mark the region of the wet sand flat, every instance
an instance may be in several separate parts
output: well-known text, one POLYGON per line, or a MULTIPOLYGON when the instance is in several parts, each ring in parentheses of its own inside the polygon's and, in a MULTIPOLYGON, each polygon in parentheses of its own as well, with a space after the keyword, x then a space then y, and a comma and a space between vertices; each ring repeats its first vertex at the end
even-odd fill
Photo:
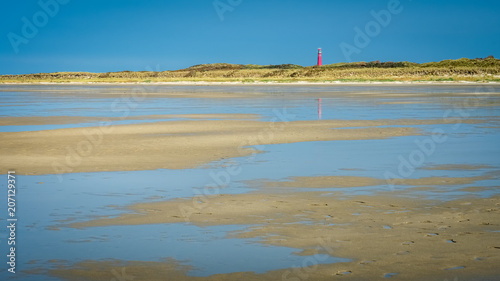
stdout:
MULTIPOLYGON (((127 214, 115 219, 102 220, 73 224, 74 227, 92 227, 110 224, 146 224, 179 222, 187 218, 192 223, 203 225, 214 224, 262 224, 231 235, 244 238, 260 237, 265 243, 276 246, 296 248, 299 255, 329 254, 351 258, 352 262, 318 265, 296 271, 286 270, 273 271, 265 274, 240 273, 212 276, 202 280, 232 280, 239 277, 248 280, 278 280, 298 277, 307 273, 311 280, 330 280, 348 271, 347 280, 384 280, 383 275, 394 272, 405 280, 442 280, 450 276, 450 270, 456 270, 458 275, 467 278, 497 274, 496 264, 500 261, 498 235, 490 230, 499 229, 500 213, 500 198, 466 199, 444 202, 399 196, 395 193, 377 196, 358 196, 346 197, 336 194, 327 196, 319 192, 300 192, 283 194, 250 194, 217 196, 207 199, 205 203, 194 203, 196 199, 166 202, 137 204, 133 208, 139 215, 127 214)), ((159 267, 170 268, 164 272, 181 280, 199 280, 199 278, 187 276, 186 272, 167 263, 131 263, 126 265, 129 274, 137 274, 146 280, 161 280, 154 269, 159 267), (139 270, 150 273, 140 275, 139 270)), ((77 268, 54 270, 52 274, 69 278, 88 277, 94 278, 112 269, 112 263, 90 263, 77 264, 77 268)))
MULTIPOLYGON (((0 118, 0 126, 19 126, 36 125, 59 124, 72 124, 79 123, 102 122, 118 121, 125 119, 125 117, 100 117, 78 116, 34 116, 32 117, 6 117, 0 118)), ((143 120, 166 119, 233 119, 237 120, 248 119, 258 119, 260 116, 253 114, 193 114, 175 115, 171 114, 167 115, 150 115, 128 116, 126 118, 128 120, 143 120)))
MULTIPOLYGON (((289 278, 299 278, 305 274, 314 280, 327 280, 341 276, 350 280, 383 280, 386 274, 395 273, 405 280, 442 280, 450 276, 450 270, 466 279, 480 275, 489 280, 487 276, 495 276, 497 272, 495 264, 500 261, 498 236, 500 216, 500 198, 468 198, 443 202, 439 200, 431 200, 404 192, 382 192, 375 196, 346 196, 339 192, 297 192, 277 193, 256 191, 248 194, 203 196, 152 203, 141 203, 129 206, 133 212, 110 218, 103 218, 69 225, 76 228, 101 227, 112 225, 133 225, 189 222, 201 226, 228 224, 256 225, 229 235, 241 238, 261 238, 261 242, 275 246, 297 248, 296 254, 311 259, 314 255, 325 254, 347 257, 353 261, 324 265, 316 265, 293 271, 289 269, 273 271, 264 274, 246 273, 224 274, 209 277, 202 280, 231 280, 238 277, 247 280, 285 280, 289 278)), ((281 182, 260 181, 263 189, 279 187, 298 187, 309 188, 332 187, 351 187, 380 184, 382 180, 364 177, 337 177, 295 178, 281 182)), ((65 276, 73 278, 94 276, 118 266, 107 263, 88 262, 76 265, 80 269, 70 268, 51 271, 56 276, 65 276)), ((174 276, 180 280, 199 280, 171 262, 165 263, 141 263, 133 262, 120 266, 132 267, 131 273, 141 270, 149 272, 158 267, 171 268, 164 273, 174 276)), ((471 178, 452 178, 454 183, 442 182, 446 179, 436 177, 407 180, 400 184, 430 185, 463 184, 497 177, 498 171, 471 178)), ((159 277, 154 273, 143 277, 152 280, 159 277)))
MULTIPOLYGON (((349 176, 319 176, 315 177, 293 177, 280 181, 258 180, 249 183, 252 185, 267 189, 274 188, 341 188, 358 187, 384 185, 388 183, 387 180, 383 179, 369 177, 349 176)), ((408 178, 395 178, 390 180, 393 184, 398 185, 427 186, 441 186, 467 184, 473 183, 477 181, 497 178, 500 174, 499 172, 490 172, 484 175, 473 177, 444 177, 408 178)))
MULTIPOLYGON (((320 141, 382 139, 401 136, 418 135, 423 133, 420 129, 406 126, 440 124, 453 124, 458 121, 451 119, 423 120, 402 119, 398 120, 329 120, 307 121, 280 121, 287 116, 283 115, 274 118, 272 122, 256 121, 226 120, 171 121, 148 124, 114 125, 95 127, 22 132, 4 132, 0 134, 2 160, 0 164, 0 168, 5 169, 17 168, 19 174, 54 174, 76 172, 142 170, 157 169, 177 169, 192 168, 220 159, 246 156, 256 151, 248 147, 254 145, 320 141), (382 127, 390 125, 395 127, 382 127)), ((474 124, 481 123, 485 120, 470 119, 459 122, 474 124)))
POLYGON ((498 115, 500 87, 486 85, 344 85, 339 87, 314 84, 300 85, 185 85, 1 85, 0 94, 6 93, 4 112, 0 125, 17 129, 0 133, 0 169, 15 170, 19 178, 20 199, 24 222, 19 227, 20 241, 30 248, 44 247, 52 250, 27 252, 18 260, 25 280, 345 280, 498 280, 500 256, 500 177, 498 115), (122 105, 131 103, 135 95, 141 98, 125 111, 112 111, 116 98, 129 97, 122 105), (425 152, 417 143, 435 142, 431 152, 425 152), (412 165, 409 173, 400 172, 401 159, 412 165), (279 253, 268 261, 262 248, 279 253), (383 178, 388 171, 397 178, 383 178), (484 92, 475 93, 476 86, 484 92))

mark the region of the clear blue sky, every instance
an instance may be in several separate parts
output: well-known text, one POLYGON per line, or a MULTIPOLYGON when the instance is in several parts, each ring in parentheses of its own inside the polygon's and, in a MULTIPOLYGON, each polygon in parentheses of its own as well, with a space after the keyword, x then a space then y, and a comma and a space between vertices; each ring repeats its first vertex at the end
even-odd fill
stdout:
MULTIPOLYGON (((3 1, 0 13, 0 74, 11 74, 68 71, 80 71, 101 72, 131 70, 173 70, 197 64, 222 62, 245 64, 285 64, 315 65, 317 47, 323 48, 323 60, 325 64, 348 61, 403 61, 423 62, 447 59, 486 57, 490 54, 500 58, 500 0, 473 1, 400 0, 399 14, 391 13, 391 19, 386 26, 369 24, 374 18, 371 11, 388 10, 388 3, 395 0, 368 1, 302 0, 217 0, 231 9, 224 12, 224 6, 219 6, 219 15, 212 0, 58 0, 67 4, 58 4, 60 10, 49 15, 36 1, 25 0, 21 1, 3 1), (372 30, 369 44, 355 44, 356 27, 363 31, 368 25, 372 30), (341 48, 343 42, 357 48, 358 51, 346 57, 341 48), (39 25, 36 32, 26 26, 35 22, 39 25)), ((42 3, 49 3, 57 0, 41 0, 42 3)))

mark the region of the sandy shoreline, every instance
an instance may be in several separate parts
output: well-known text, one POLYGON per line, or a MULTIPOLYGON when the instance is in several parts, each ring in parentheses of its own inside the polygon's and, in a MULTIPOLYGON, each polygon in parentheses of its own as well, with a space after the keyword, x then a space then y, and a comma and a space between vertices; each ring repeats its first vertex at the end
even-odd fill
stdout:
MULTIPOLYGON (((473 197, 480 191, 497 189, 496 182, 500 174, 495 166, 464 161, 459 163, 448 162, 420 167, 427 172, 437 172, 425 177, 394 180, 395 188, 391 193, 375 189, 386 184, 385 179, 366 176, 354 176, 346 170, 311 176, 288 176, 281 179, 259 179, 243 182, 252 192, 241 194, 224 194, 224 190, 210 190, 210 196, 199 196, 113 207, 124 211, 113 217, 94 217, 76 222, 70 218, 49 227, 45 231, 80 231, 72 228, 103 230, 111 226, 188 223, 202 227, 232 225, 245 227, 241 231, 229 233, 228 238, 254 239, 269 246, 293 248, 305 262, 294 268, 274 270, 265 273, 241 272, 200 277, 189 276, 190 267, 179 261, 90 260, 81 262, 55 261, 53 267, 41 266, 31 274, 46 274, 68 280, 110 280, 125 267, 134 280, 164 280, 166 275, 171 280, 335 280, 339 278, 349 280, 387 280, 386 274, 396 273, 395 280, 475 280, 497 280, 500 272, 497 268, 499 263, 500 197, 482 198, 473 197), (422 191, 434 190, 445 192, 455 189, 466 194, 445 202, 425 198, 422 191), (347 262, 320 265, 310 262, 319 259, 318 254, 351 259, 347 262), (348 190, 362 187, 373 188, 373 195, 346 195, 348 190), (447 171, 473 171, 462 176, 448 177, 447 171)), ((296 121, 288 120, 286 109, 281 109, 272 120, 266 122, 257 114, 209 114, 128 116, 126 120, 183 119, 148 123, 113 125, 112 121, 125 120, 117 117, 56 116, 10 117, 0 118, 0 126, 66 124, 101 122, 101 126, 36 131, 0 132, 0 170, 15 169, 18 175, 34 175, 88 172, 199 168, 208 163, 238 157, 250 157, 258 151, 251 146, 305 142, 352 140, 377 140, 410 136, 440 137, 431 129, 439 125, 470 124, 479 126, 497 124, 496 115, 463 118, 421 119, 335 120, 296 121)), ((353 93, 354 98, 373 103, 389 97, 416 97, 421 93, 353 93)), ((174 93, 174 97, 252 98, 254 94, 242 91, 235 97, 223 92, 207 93, 174 93)), ((465 97, 468 93, 436 93, 440 103, 452 106, 457 102, 440 97, 465 97)), ((496 100, 485 99, 472 106, 497 106, 496 100)), ((412 85, 388 82, 369 85, 412 85)), ((314 83, 291 85, 332 85, 314 83)), ((223 85, 261 85, 256 83, 223 85)), ((301 93, 304 97, 316 93, 301 93)), ((205 85, 182 83, 177 85, 205 85)), ((287 85, 282 82, 269 85, 287 85)), ((441 82, 432 84, 451 85, 441 82)), ((225 169, 235 168, 228 164, 225 169)), ((351 83, 357 85, 369 83, 351 83)))
MULTIPOLYGON (((81 116, 31 116, 27 117, 4 117, 0 118, 0 126, 16 126, 39 125, 52 125, 67 124, 88 123, 92 123, 106 121, 121 121, 126 118, 120 117, 103 117, 81 116)), ((162 115, 158 114, 156 115, 145 115, 127 116, 126 120, 131 121, 165 119, 184 119, 188 120, 192 119, 197 120, 203 120, 207 119, 211 120, 254 120, 259 119, 260 116, 256 114, 164 114, 162 115)))
MULTIPOLYGON (((193 168, 215 161, 228 158, 249 156, 257 152, 250 146, 316 141, 353 140, 383 139, 402 136, 419 135, 427 132, 413 126, 418 125, 453 124, 459 122, 454 119, 416 120, 409 119, 389 120, 328 120, 306 121, 286 121, 286 111, 279 113, 271 122, 243 120, 204 120, 166 121, 126 125, 105 125, 98 127, 70 128, 40 131, 6 132, 0 133, 1 152, 0 170, 16 169, 18 174, 56 174, 80 172, 149 170, 162 169, 178 169, 193 168)), ((486 121, 481 119, 466 119, 459 123, 480 124, 486 121)))
MULTIPOLYGON (((259 224, 264 219, 282 223, 290 223, 302 220, 321 222, 326 218, 304 211, 310 208, 331 206, 328 202, 333 200, 336 206, 344 204, 346 196, 341 194, 340 190, 351 187, 372 186, 386 185, 386 180, 366 177, 328 176, 329 177, 320 176, 318 177, 300 177, 292 181, 282 181, 274 182, 266 181, 254 182, 253 184, 258 186, 256 192, 234 195, 220 194, 213 196, 202 196, 149 203, 139 203, 127 207, 132 212, 111 218, 101 218, 83 222, 73 223, 68 226, 77 228, 118 225, 131 225, 173 223, 186 222, 201 225, 214 225, 259 224), (323 198, 322 193, 315 191, 310 192, 298 191, 294 188, 306 189, 311 188, 319 189, 324 188, 341 188, 333 195, 329 195, 323 198), (301 218, 297 218, 295 214, 301 214, 301 218)), ((394 185, 401 185, 421 187, 427 187, 470 184, 480 181, 498 178, 499 170, 475 177, 432 177, 412 179, 402 179, 394 185)), ((401 191, 394 194, 382 196, 387 201, 392 200, 399 201, 404 199, 397 197, 408 193, 401 191)), ((416 205, 420 199, 415 195, 412 202, 416 205)), ((327 211, 333 213, 339 213, 338 209, 327 211)), ((372 200, 378 200, 378 195, 372 198, 368 196, 372 200)))
MULTIPOLYGON (((292 188, 313 188, 317 189, 326 188, 338 188, 361 187, 385 185, 387 184, 386 180, 372 177, 346 176, 316 176, 314 177, 291 177, 281 181, 259 180, 249 181, 248 184, 263 189, 269 190, 276 189, 280 190, 292 188)), ((393 183, 396 185, 415 186, 437 186, 458 185, 469 184, 484 180, 493 179, 500 176, 500 173, 496 172, 489 172, 483 175, 472 177, 431 177, 410 179, 410 178, 393 179, 393 183)))
POLYGON ((335 81, 312 82, 308 81, 284 82, 270 81, 272 82, 258 82, 260 81, 251 82, 235 81, 237 82, 225 81, 218 82, 204 81, 179 81, 177 82, 40 82, 26 83, 22 82, 16 83, 6 82, 0 83, 0 85, 185 85, 189 86, 193 85, 208 86, 222 86, 227 85, 231 86, 238 85, 245 85, 249 86, 262 85, 302 86, 306 85, 385 85, 463 85, 500 85, 500 82, 495 82, 491 81, 485 82, 459 81, 361 81, 357 82, 335 81))
MULTIPOLYGON (((469 198, 445 202, 400 196, 396 193, 382 194, 375 196, 345 196, 331 193, 327 196, 320 192, 291 192, 293 193, 265 194, 218 195, 206 200, 206 206, 194 206, 195 210, 189 217, 189 222, 200 225, 245 224, 253 225, 245 230, 230 234, 230 237, 249 238, 260 238, 263 244, 296 248, 296 253, 311 261, 319 254, 348 258, 353 261, 323 265, 305 264, 309 266, 297 270, 287 269, 271 271, 263 274, 247 273, 221 274, 203 278, 187 276, 187 268, 173 266, 176 262, 133 262, 125 263, 130 274, 141 272, 141 280, 162 280, 154 269, 161 267, 167 269, 163 273, 181 280, 234 280, 239 277, 245 280, 293 280, 306 272, 309 280, 329 280, 340 277, 350 280, 383 280, 386 273, 397 273, 402 280, 438 280, 458 276, 465 279, 484 277, 480 280, 493 280, 499 273, 496 266, 500 261, 498 237, 500 214, 500 197, 481 199, 469 198)), ((138 204, 133 207, 139 214, 125 214, 115 221, 123 220, 124 224, 133 224, 134 217, 142 224, 169 223, 179 222, 180 210, 194 208, 190 199, 138 204)), ((89 261, 50 271, 52 275, 72 279, 79 277, 86 277, 92 280, 104 280, 95 277, 105 274, 119 265, 103 261, 89 261)), ((77 223, 71 226, 84 227, 109 225, 100 223, 87 225, 77 223)))

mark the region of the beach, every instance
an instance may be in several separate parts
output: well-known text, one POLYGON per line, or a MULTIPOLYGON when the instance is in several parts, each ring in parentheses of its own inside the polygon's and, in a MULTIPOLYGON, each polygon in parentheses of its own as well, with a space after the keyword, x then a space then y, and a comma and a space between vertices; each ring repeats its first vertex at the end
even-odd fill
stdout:
POLYGON ((499 278, 500 165, 500 88, 497 83, 295 83, 291 84, 179 83, 109 84, 0 84, 2 115, 0 119, 0 166, 3 173, 14 169, 19 179, 19 198, 25 222, 20 230, 24 253, 20 262, 25 280, 106 280, 126 276, 135 280, 345 280, 495 280, 499 278), (40 244, 52 252, 36 252, 26 250, 40 244))

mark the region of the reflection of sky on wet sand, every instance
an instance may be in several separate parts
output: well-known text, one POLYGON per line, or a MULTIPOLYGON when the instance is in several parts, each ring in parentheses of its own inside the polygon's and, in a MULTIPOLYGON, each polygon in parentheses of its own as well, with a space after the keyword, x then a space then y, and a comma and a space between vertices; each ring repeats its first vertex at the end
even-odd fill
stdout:
MULTIPOLYGON (((244 229, 246 226, 222 226, 200 227, 184 224, 157 224, 137 226, 113 226, 102 228, 78 229, 66 229, 59 231, 51 231, 48 235, 41 232, 37 236, 27 241, 19 248, 19 252, 30 259, 43 261, 54 259, 65 260, 73 262, 88 260, 115 259, 137 261, 161 261, 167 256, 185 264, 195 266, 189 274, 195 276, 206 276, 214 274, 247 271, 253 271, 261 273, 278 268, 287 268, 293 265, 300 265, 304 257, 293 254, 297 249, 281 247, 274 247, 258 243, 258 239, 239 239, 225 237, 228 232, 244 229), (28 249, 38 248, 38 250, 27 255, 28 249)), ((330 263, 348 260, 329 257, 323 263, 330 263)))
MULTIPOLYGON (((66 260, 70 263, 87 260, 110 259, 156 261, 169 257, 195 267, 189 274, 195 276, 205 276, 213 274, 246 271, 264 272, 301 264, 304 257, 292 254, 298 249, 271 246, 258 243, 258 239, 226 238, 227 233, 250 227, 245 225, 233 226, 207 226, 201 227, 188 224, 166 224, 131 226, 115 226, 79 229, 65 227, 67 223, 86 220, 103 216, 111 216, 123 213, 123 209, 117 207, 139 202, 147 202, 192 196, 198 193, 198 187, 209 182, 208 174, 211 169, 194 169, 174 171, 165 170, 149 171, 69 174, 64 176, 64 181, 60 183, 54 175, 32 176, 19 176, 18 198, 21 204, 17 214, 20 220, 18 231, 19 238, 18 255, 23 257, 19 268, 27 269, 49 266, 43 263, 49 260, 66 260), (34 260, 38 262, 31 264, 27 263, 34 260)), ((226 193, 240 193, 250 189, 236 186, 222 190, 226 193)), ((328 256, 322 263, 337 262, 343 260, 328 256)), ((25 276, 23 280, 46 280, 39 276, 25 276)), ((47 280, 58 280, 47 277, 47 280)))
MULTIPOLYGON (((241 87, 219 86, 200 87, 156 86, 43 86, 12 86, 0 85, 0 95, 2 99, 2 105, 12 105, 1 107, 1 116, 79 116, 120 117, 125 115, 125 108, 130 109, 129 115, 229 113, 250 113, 262 115, 264 120, 274 117, 273 109, 287 107, 296 120, 317 120, 317 98, 322 98, 322 119, 362 119, 366 120, 390 118, 443 118, 444 111, 451 105, 460 104, 461 97, 439 96, 448 93, 471 93, 463 97, 474 98, 472 105, 483 104, 499 100, 499 96, 483 95, 477 96, 474 92, 500 92, 500 86, 477 87, 473 86, 360 86, 339 86, 327 87, 299 86, 241 87), (188 98, 172 95, 167 98, 158 94, 167 95, 181 90, 187 94, 198 93, 223 93, 228 96, 234 93, 244 93, 254 96, 247 98, 188 98), (411 101, 420 100, 423 95, 426 99, 427 103, 393 104, 382 103, 401 99, 411 101), (138 91, 153 92, 144 99, 134 100, 134 93, 138 91), (371 96, 371 92, 397 95, 397 99, 388 97, 371 96), (422 96, 399 97, 400 94, 417 94, 422 96), (19 91, 19 87, 24 87, 27 91, 19 91), (43 91, 37 91, 40 87, 43 91)), ((472 115, 490 116, 499 112, 487 107, 479 107, 472 110, 472 115)))
MULTIPOLYGON (((260 147, 264 153, 207 164, 198 169, 64 174, 62 183, 55 175, 31 176, 19 176, 18 181, 19 251, 20 261, 19 270, 38 267, 52 259, 65 259, 71 263, 89 259, 111 259, 157 261, 170 257, 196 267, 191 275, 206 276, 211 274, 244 271, 264 272, 270 270, 300 265, 304 257, 293 255, 294 249, 264 245, 253 239, 226 238, 227 233, 244 229, 248 226, 220 226, 202 227, 186 224, 99 227, 84 229, 67 228, 63 224, 103 216, 113 216, 125 212, 121 207, 131 204, 189 197, 199 194, 207 184, 213 184, 214 180, 210 175, 219 171, 227 165, 238 165, 243 172, 231 178, 229 184, 220 189, 221 193, 247 193, 262 188, 247 183, 253 180, 282 180, 294 176, 308 177, 312 176, 339 175, 384 178, 384 171, 397 172, 400 156, 405 157, 418 148, 415 143, 429 138, 428 134, 379 140, 335 141, 264 145, 260 147), (37 264, 29 265, 29 260, 38 260, 37 264)), ((288 113, 295 116, 292 120, 314 120, 318 118, 317 97, 322 99, 322 119, 393 119, 402 118, 425 119, 442 119, 445 111, 460 103, 459 98, 443 97, 430 98, 434 102, 397 104, 390 102, 398 99, 384 97, 375 100, 358 94, 351 97, 340 94, 348 91, 357 92, 442 94, 452 92, 473 94, 475 87, 439 86, 385 86, 293 87, 283 86, 261 87, 211 87, 147 86, 147 90, 165 93, 169 91, 271 93, 260 98, 218 99, 152 97, 138 103, 136 108, 130 109, 130 115, 227 113, 248 113, 259 114, 264 122, 274 117, 273 109, 287 108, 288 113)), ((122 115, 109 109, 119 96, 105 95, 97 96, 101 92, 129 93, 131 88, 127 86, 92 86, 90 92, 83 98, 87 86, 0 86, 1 101, 0 116, 82 116, 115 117, 122 115), (65 95, 57 94, 58 89, 75 91, 65 95), (41 87, 48 92, 36 92, 41 87), (25 91, 15 92, 16 87, 25 91)), ((436 128, 444 130, 448 135, 446 142, 436 145, 435 151, 408 177, 475 177, 500 168, 500 130, 465 124, 456 129, 453 125, 429 125, 415 126, 429 132, 436 128), (423 166, 452 164, 488 165, 477 170, 426 170, 423 166)), ((396 190, 405 190, 408 196, 415 194, 437 199, 449 200, 468 195, 485 197, 500 194, 498 177, 469 184, 439 187, 395 186, 396 190)), ((348 194, 371 194, 395 190, 385 185, 354 188, 326 188, 321 191, 348 194)), ((2 126, 0 131, 39 130, 96 125, 92 123, 27 126, 2 126)), ((498 116, 498 107, 474 107, 466 111, 473 117, 498 116)), ((113 124, 129 124, 156 120, 129 120, 125 118, 113 124)), ((28 280, 43 280, 40 276, 24 277, 28 280)), ((6 253, 6 243, 2 242, 0 249, 6 253)), ((5 211, 5 202, 1 201, 0 208, 5 211)), ((298 188, 289 191, 313 191, 298 188)), ((419 100, 414 97, 408 97, 409 101, 419 100)), ((324 263, 339 261, 332 258, 324 263)), ((2 231, 1 241, 7 238, 2 231)), ((45 280, 58 280, 47 276, 45 280)), ((500 87, 495 86, 496 92, 500 92, 500 87)), ((2 267, 1 275, 7 274, 2 267)))

